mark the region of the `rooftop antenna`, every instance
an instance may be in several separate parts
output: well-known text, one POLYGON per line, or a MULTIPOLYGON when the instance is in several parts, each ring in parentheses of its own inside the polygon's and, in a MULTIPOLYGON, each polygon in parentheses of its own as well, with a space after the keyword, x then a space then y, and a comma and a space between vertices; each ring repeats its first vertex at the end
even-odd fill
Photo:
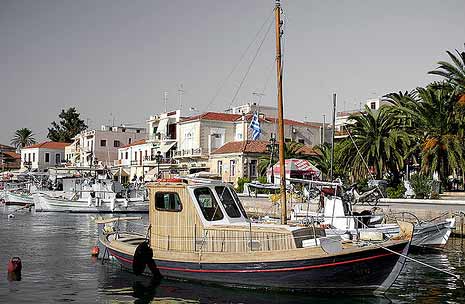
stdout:
POLYGON ((180 87, 178 90, 179 102, 179 110, 182 110, 182 97, 185 92, 184 87, 183 89, 183 85, 181 82, 180 87))
POLYGON ((251 94, 256 97, 254 98, 257 98, 257 102, 258 100, 257 104, 259 105, 261 102, 262 97, 266 95, 264 93, 254 92, 251 94))
POLYGON ((163 94, 164 106, 164 111, 166 114, 167 110, 167 107, 168 93, 166 90, 163 94))

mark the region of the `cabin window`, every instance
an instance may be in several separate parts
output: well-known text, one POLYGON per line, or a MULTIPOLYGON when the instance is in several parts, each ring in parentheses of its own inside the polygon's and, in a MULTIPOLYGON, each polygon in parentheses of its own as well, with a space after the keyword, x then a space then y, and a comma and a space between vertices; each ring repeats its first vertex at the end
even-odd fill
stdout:
POLYGON ((156 192, 155 197, 155 206, 157 210, 164 211, 171 211, 178 212, 182 210, 182 204, 180 199, 178 193, 174 192, 156 192))
POLYGON ((230 190, 223 186, 216 186, 215 189, 221 201, 228 216, 232 218, 237 218, 241 217, 241 214, 230 192, 230 190))
POLYGON ((194 194, 204 216, 206 220, 211 221, 215 221, 223 219, 223 214, 210 188, 198 188, 194 190, 194 194))
POLYGON ((247 219, 248 218, 247 214, 240 201, 239 197, 238 197, 236 192, 234 190, 230 190, 243 216, 243 217, 247 219))

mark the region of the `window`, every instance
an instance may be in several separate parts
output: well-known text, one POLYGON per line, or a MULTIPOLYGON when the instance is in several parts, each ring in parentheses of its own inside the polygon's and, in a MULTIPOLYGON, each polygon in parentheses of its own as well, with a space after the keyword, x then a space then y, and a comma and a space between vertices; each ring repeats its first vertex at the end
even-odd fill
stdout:
POLYGON ((134 160, 137 160, 137 153, 135 150, 134 155, 134 160))
POLYGON ((118 140, 114 140, 114 147, 120 147, 120 141, 118 140))
POLYGON ((55 158, 55 164, 60 164, 61 162, 61 155, 58 153, 56 153, 55 158))
POLYGON ((28 153, 28 161, 31 162, 31 153, 28 153))
POLYGON ((35 153, 32 153, 32 161, 35 162, 35 153))
POLYGON ((125 159, 128 159, 128 152, 125 152, 125 159))
POLYGON ((374 110, 375 108, 376 110, 376 102, 371 102, 370 107, 370 108, 374 110))
POLYGON ((249 166, 250 177, 256 177, 257 175, 257 160, 251 160, 249 166))
POLYGON ((167 211, 178 212, 182 210, 182 204, 180 199, 178 193, 174 192, 156 192, 155 197, 155 206, 157 210, 163 211, 167 211))
POLYGON ((219 186, 215 187, 215 189, 219 197, 228 216, 232 218, 237 218, 241 217, 241 214, 230 192, 230 190, 223 186, 219 186))
POLYGON ((287 143, 292 141, 291 138, 285 138, 285 142, 287 143))
POLYGON ((198 204, 201 209, 202 213, 206 220, 210 221, 214 221, 223 219, 223 214, 210 188, 198 188, 194 190, 194 194, 196 198, 198 204))
POLYGON ((131 144, 132 140, 132 138, 129 138, 128 143, 129 144, 131 144))
POLYGON ((233 176, 231 177, 235 176, 236 161, 234 160, 230 160, 230 176, 233 176))
POLYGON ((302 144, 304 144, 304 139, 299 139, 298 142, 302 144))
POLYGON ((136 130, 136 133, 140 133, 140 130, 136 130))
POLYGON ((48 163, 50 162, 50 154, 49 153, 45 153, 45 162, 48 163))
POLYGON ((217 162, 217 171, 218 175, 220 175, 221 177, 222 173, 222 161, 220 160, 218 161, 217 162))
POLYGON ((100 146, 102 147, 106 147, 107 143, 107 141, 105 140, 100 140, 100 146))
POLYGON ((245 218, 247 219, 248 218, 247 214, 240 201, 239 197, 238 197, 236 192, 234 190, 230 190, 239 208, 241 212, 244 217, 245 218))

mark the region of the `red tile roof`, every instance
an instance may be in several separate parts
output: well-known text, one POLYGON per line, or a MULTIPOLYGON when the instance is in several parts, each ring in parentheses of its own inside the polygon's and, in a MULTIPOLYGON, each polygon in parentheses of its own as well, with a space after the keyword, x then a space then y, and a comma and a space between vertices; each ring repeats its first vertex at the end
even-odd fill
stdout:
POLYGON ((243 115, 237 114, 220 113, 216 112, 207 112, 202 114, 189 117, 186 118, 181 121, 183 122, 195 120, 203 120, 222 121, 226 121, 233 122, 235 121, 243 115))
POLYGON ((3 150, 15 150, 15 148, 13 147, 1 144, 0 145, 0 149, 3 150))
POLYGON ((318 154, 312 147, 305 145, 304 144, 297 152, 298 154, 309 155, 316 155, 318 154))
MULTIPOLYGON (((215 150, 212 154, 219 154, 240 153, 259 153, 263 154, 267 153, 266 151, 266 147, 269 142, 267 141, 255 141, 249 140, 247 141, 239 141, 229 142, 225 144, 221 147, 215 150)), ((315 155, 317 154, 313 148, 304 144, 297 152, 298 154, 309 155, 315 155)))
MULTIPOLYGON (((299 126, 314 127, 319 127, 321 126, 316 123, 304 122, 288 119, 283 119, 285 125, 299 126)), ((263 118, 262 116, 259 116, 259 121, 262 122, 264 121, 277 124, 278 120, 277 118, 273 117, 267 117, 263 118)), ((245 120, 247 121, 251 121, 253 114, 246 114, 245 116, 245 120)), ((236 120, 240 120, 240 117, 239 119, 236 120)))
POLYGON ((146 139, 143 139, 135 141, 130 144, 125 145, 120 148, 127 148, 133 146, 141 145, 146 143, 146 139))
POLYGON ((60 142, 55 142, 49 141, 47 142, 40 143, 25 147, 24 149, 37 148, 58 149, 63 149, 67 146, 71 144, 70 143, 60 142))
POLYGON ((8 152, 3 152, 3 154, 12 157, 10 158, 19 159, 21 158, 21 155, 15 152, 11 151, 6 151, 8 152))
POLYGON ((266 145, 270 142, 266 141, 252 141, 249 140, 245 141, 241 141, 229 142, 212 152, 212 154, 218 154, 239 153, 266 153, 266 145))

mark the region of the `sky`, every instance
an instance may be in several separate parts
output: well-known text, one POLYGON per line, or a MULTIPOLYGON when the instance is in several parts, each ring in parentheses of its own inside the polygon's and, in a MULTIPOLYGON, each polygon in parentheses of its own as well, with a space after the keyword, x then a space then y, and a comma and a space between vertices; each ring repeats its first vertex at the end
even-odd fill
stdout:
MULTIPOLYGON (((47 129, 63 108, 76 107, 90 127, 98 128, 103 124, 144 125, 149 116, 165 110, 165 91, 167 111, 181 108, 185 116, 207 111, 223 111, 231 106, 252 102, 268 105, 276 105, 275 37, 273 19, 274 0, 172 0, 168 1, 146 0, 77 0, 73 1, 51 0, 0 0, 0 143, 8 144, 16 129, 26 127, 32 129, 38 141, 46 140, 47 129)), ((465 27, 463 20, 465 0, 434 1, 424 0, 396 1, 345 1, 281 0, 284 14, 283 56, 284 60, 284 112, 286 117, 300 120, 323 121, 323 114, 330 118, 333 92, 337 94, 338 111, 358 109, 361 102, 392 92, 410 90, 441 78, 426 73, 437 67, 437 61, 449 59, 445 50, 464 49, 465 27)))

